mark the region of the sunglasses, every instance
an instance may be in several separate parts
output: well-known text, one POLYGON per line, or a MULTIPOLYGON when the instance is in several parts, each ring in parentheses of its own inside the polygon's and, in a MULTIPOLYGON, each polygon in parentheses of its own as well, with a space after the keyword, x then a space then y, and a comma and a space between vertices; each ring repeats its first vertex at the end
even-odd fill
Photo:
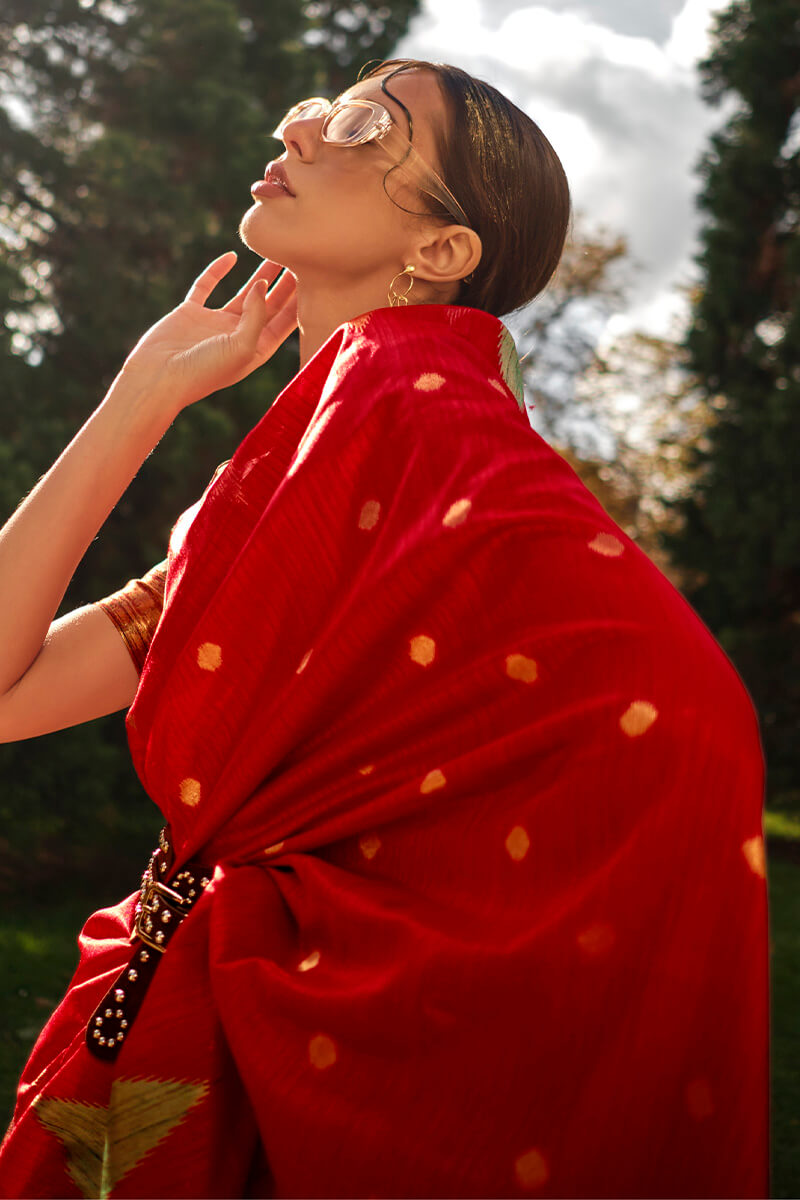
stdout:
POLYGON ((323 98, 315 97, 300 102, 287 112, 271 136, 283 141, 286 127, 293 121, 324 118, 320 133, 322 140, 331 145, 350 147, 377 140, 392 160, 406 171, 420 190, 438 200, 459 223, 472 228, 463 209, 440 177, 417 152, 410 141, 399 128, 386 108, 378 102, 365 99, 354 99, 334 104, 323 98))

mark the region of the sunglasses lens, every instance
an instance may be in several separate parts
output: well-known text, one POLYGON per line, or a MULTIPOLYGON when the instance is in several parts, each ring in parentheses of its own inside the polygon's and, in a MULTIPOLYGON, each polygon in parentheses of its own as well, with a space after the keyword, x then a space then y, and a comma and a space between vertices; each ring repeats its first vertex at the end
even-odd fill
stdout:
POLYGON ((326 113, 328 106, 317 100, 312 100, 298 105, 294 114, 295 118, 300 117, 303 119, 316 119, 326 113))
POLYGON ((315 119, 324 115, 327 110, 328 105, 318 100, 310 100, 301 102, 288 111, 272 135, 274 137, 281 138, 284 129, 291 121, 299 119, 315 119))
POLYGON ((333 113, 325 127, 325 137, 332 141, 345 145, 358 143, 362 139, 364 134, 374 122, 374 117, 370 109, 359 106, 344 106, 333 113))

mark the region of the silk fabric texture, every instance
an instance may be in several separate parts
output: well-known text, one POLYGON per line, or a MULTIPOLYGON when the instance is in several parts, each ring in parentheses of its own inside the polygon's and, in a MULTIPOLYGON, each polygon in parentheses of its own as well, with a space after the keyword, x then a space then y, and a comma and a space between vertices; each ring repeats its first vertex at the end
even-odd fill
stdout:
POLYGON ((83 1043, 87 1019, 129 956, 135 895, 87 920, 74 982, 32 1051, 0 1161, 3 1195, 367 1197, 767 1196, 768 997, 762 746, 752 703, 732 664, 687 602, 596 502, 569 466, 530 428, 518 388, 518 363, 505 326, 488 314, 455 306, 380 309, 341 326, 281 394, 171 534, 164 606, 126 722, 131 754, 141 782, 171 825, 179 859, 216 863, 212 884, 173 938, 116 1063, 98 1062, 83 1043))

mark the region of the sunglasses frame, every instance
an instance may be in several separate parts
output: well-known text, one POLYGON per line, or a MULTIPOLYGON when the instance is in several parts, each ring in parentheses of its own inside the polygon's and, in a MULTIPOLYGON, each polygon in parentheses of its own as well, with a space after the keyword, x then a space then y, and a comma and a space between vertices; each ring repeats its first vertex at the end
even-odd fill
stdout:
POLYGON ((356 98, 333 104, 323 97, 312 97, 297 104, 287 112, 271 136, 284 141, 283 134, 288 124, 296 120, 324 118, 320 133, 322 140, 329 144, 341 147, 352 147, 377 140, 393 161, 409 173, 420 190, 438 200, 461 225, 472 228, 465 212, 442 179, 416 150, 411 142, 399 128, 386 107, 378 102, 366 99, 356 98), (332 119, 343 110, 364 107, 372 113, 372 120, 358 137, 350 141, 342 141, 326 135, 332 119), (313 117, 304 115, 314 105, 321 106, 323 111, 313 117))

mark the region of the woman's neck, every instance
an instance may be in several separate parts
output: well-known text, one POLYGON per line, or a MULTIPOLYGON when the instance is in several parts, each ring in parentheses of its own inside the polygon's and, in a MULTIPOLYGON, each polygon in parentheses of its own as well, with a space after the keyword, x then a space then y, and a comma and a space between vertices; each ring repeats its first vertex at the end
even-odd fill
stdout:
POLYGON ((338 327, 347 321, 376 308, 388 306, 387 288, 382 282, 376 285, 374 281, 359 281, 355 286, 351 280, 345 281, 339 289, 331 289, 312 285, 298 276, 297 293, 298 324, 300 339, 300 362, 301 368, 312 358, 338 327))

